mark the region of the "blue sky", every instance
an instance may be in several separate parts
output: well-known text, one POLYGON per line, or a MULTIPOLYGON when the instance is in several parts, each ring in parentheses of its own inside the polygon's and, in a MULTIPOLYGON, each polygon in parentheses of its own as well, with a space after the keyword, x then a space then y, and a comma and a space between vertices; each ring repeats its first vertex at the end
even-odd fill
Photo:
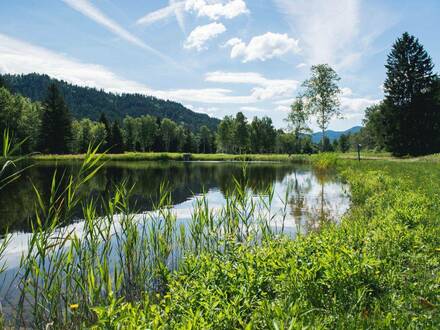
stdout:
POLYGON ((385 77, 384 63, 393 41, 406 30, 418 37, 436 63, 440 63, 440 45, 438 41, 440 9, 440 1, 434 0, 164 0, 0 0, 0 73, 18 73, 41 72, 80 85, 95 87, 114 92, 137 92, 178 101, 197 112, 207 113, 218 118, 241 111, 249 118, 266 115, 271 117, 277 127, 284 127, 289 105, 300 90, 300 84, 308 76, 311 64, 330 63, 341 77, 341 108, 344 118, 333 120, 329 128, 341 130, 361 123, 364 109, 382 98, 381 86, 385 77))

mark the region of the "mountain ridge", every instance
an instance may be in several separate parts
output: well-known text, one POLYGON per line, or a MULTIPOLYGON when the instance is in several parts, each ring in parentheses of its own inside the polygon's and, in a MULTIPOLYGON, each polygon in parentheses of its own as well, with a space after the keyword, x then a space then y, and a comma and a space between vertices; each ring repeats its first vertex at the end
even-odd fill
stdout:
MULTIPOLYGON (((353 134, 358 132, 361 130, 362 126, 355 126, 343 131, 325 130, 325 134, 329 139, 332 142, 337 139, 342 135, 353 134)), ((312 142, 317 143, 321 142, 322 136, 322 132, 316 132, 311 135, 312 137, 312 142)))
POLYGON ((88 118, 97 121, 101 115, 101 113, 105 113, 108 118, 112 120, 121 120, 126 116, 138 117, 144 115, 151 115, 161 119, 166 118, 170 119, 179 124, 183 124, 192 130, 197 131, 200 127, 204 125, 208 126, 211 130, 215 130, 220 120, 201 113, 194 112, 177 102, 159 99, 155 97, 138 94, 118 94, 107 92, 95 88, 78 86, 65 81, 53 78, 45 74, 32 73, 19 75, 3 74, 2 77, 10 90, 15 93, 19 93, 33 101, 43 101, 46 96, 48 86, 52 83, 56 83, 64 97, 66 102, 73 117, 77 119, 88 118))

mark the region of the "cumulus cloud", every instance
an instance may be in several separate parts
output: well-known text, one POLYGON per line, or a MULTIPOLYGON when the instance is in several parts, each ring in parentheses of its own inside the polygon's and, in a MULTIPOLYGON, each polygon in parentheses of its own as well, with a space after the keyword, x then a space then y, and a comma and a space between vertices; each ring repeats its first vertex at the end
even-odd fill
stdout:
POLYGON ((297 53, 301 50, 298 45, 299 41, 289 37, 287 34, 282 34, 267 32, 267 33, 259 36, 253 37, 249 43, 247 44, 239 38, 231 38, 225 45, 231 47, 231 58, 241 58, 244 63, 257 60, 264 61, 277 57, 280 57, 288 53, 297 53))
POLYGON ((220 83, 245 84, 258 85, 252 89, 252 93, 251 95, 254 99, 259 101, 271 99, 275 97, 286 96, 290 95, 299 87, 299 82, 295 80, 281 79, 268 79, 258 73, 252 72, 227 72, 218 71, 214 72, 206 73, 206 81, 220 83))
POLYGON ((209 18, 213 20, 217 20, 221 18, 231 19, 240 15, 245 14, 249 12, 246 5, 245 1, 241 0, 231 0, 227 1, 217 0, 187 0, 185 4, 185 9, 190 12, 195 12, 199 16, 204 16, 209 18))
POLYGON ((211 39, 216 37, 226 31, 226 27, 220 23, 215 22, 205 25, 196 27, 190 34, 184 44, 184 48, 189 49, 195 48, 199 51, 205 48, 205 43, 211 39))
POLYGON ((361 98, 343 96, 340 98, 341 102, 341 107, 342 113, 344 118, 351 118, 356 117, 363 118, 365 109, 370 106, 378 103, 382 100, 377 99, 361 98))

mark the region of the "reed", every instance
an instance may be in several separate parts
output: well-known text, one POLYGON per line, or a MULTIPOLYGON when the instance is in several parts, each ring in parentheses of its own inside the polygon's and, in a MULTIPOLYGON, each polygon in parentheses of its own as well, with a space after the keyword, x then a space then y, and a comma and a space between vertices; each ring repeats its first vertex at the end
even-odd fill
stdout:
POLYGON ((178 270, 185 257, 206 254, 223 254, 235 249, 237 244, 256 246, 279 235, 283 235, 284 225, 274 230, 273 223, 277 215, 271 213, 271 206, 274 196, 272 187, 258 197, 253 196, 249 186, 245 164, 241 181, 235 179, 235 185, 226 195, 225 206, 219 210, 211 209, 205 196, 198 197, 195 202, 191 219, 179 224, 171 206, 171 196, 164 182, 159 189, 159 201, 152 212, 141 214, 129 206, 131 190, 126 184, 119 185, 111 198, 98 200, 83 198, 78 191, 104 166, 103 155, 98 155, 98 147, 88 150, 78 174, 67 176, 63 173, 54 173, 48 203, 36 188, 35 220, 26 253, 22 256, 17 277, 20 296, 15 318, 15 326, 29 326, 35 328, 72 328, 93 325, 96 321, 95 307, 111 305, 115 300, 135 303, 148 298, 152 303, 166 294, 171 273, 178 270), (82 205, 83 221, 71 225, 73 211, 78 205, 82 205), (105 211, 98 215, 98 208, 105 211))

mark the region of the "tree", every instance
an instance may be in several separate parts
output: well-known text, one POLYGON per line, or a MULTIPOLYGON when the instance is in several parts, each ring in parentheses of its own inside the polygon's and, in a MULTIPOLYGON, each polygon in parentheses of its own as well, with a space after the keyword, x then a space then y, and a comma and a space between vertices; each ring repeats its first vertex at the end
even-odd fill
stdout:
POLYGON ((116 154, 123 153, 125 149, 123 138, 123 135, 120 127, 118 121, 114 121, 112 128, 112 147, 111 152, 116 154))
POLYGON ((434 66, 431 59, 417 38, 405 32, 394 44, 385 66, 387 70, 387 77, 384 85, 385 99, 382 105, 380 114, 384 132, 384 143, 387 149, 396 155, 410 154, 415 155, 436 152, 440 151, 439 141, 439 105, 435 98, 435 87, 437 78, 433 71, 434 66))
POLYGON ((105 136, 103 141, 99 141, 103 144, 102 150, 107 150, 111 148, 112 144, 112 129, 108 120, 105 114, 103 113, 101 113, 100 120, 98 121, 104 125, 105 129, 105 136))
POLYGON ((234 125, 234 119, 230 116, 225 116, 218 126, 217 131, 216 138, 218 151, 225 153, 233 153, 234 125))
POLYGON ((187 150, 185 150, 186 140, 186 131, 184 127, 180 125, 178 125, 175 131, 176 149, 179 152, 183 152, 187 150))
POLYGON ((326 135, 322 141, 321 140, 322 145, 320 146, 321 151, 326 152, 330 152, 334 151, 333 146, 330 140, 326 135))
POLYGON ((161 135, 163 144, 166 152, 170 151, 171 144, 173 141, 175 137, 175 133, 177 125, 174 122, 167 118, 164 118, 161 123, 161 135))
POLYGON ((60 92, 55 84, 51 84, 48 89, 48 94, 43 104, 44 108, 42 119, 40 134, 40 150, 47 153, 60 154, 68 153, 70 149, 70 145, 72 138, 72 124, 69 111, 60 92))
POLYGON ((246 152, 249 148, 250 141, 249 136, 249 132, 248 127, 247 120, 243 113, 239 111, 236 115, 234 123, 234 133, 233 135, 236 148, 239 154, 246 152))
POLYGON ((303 97, 297 97, 295 101, 291 106, 291 109, 288 116, 285 120, 288 124, 288 128, 293 134, 295 138, 295 152, 300 152, 300 140, 301 136, 311 132, 310 128, 308 126, 309 112, 307 108, 304 103, 303 97))
POLYGON ((385 130, 384 126, 383 109, 383 102, 369 107, 365 111, 365 117, 363 121, 364 126, 359 133, 361 134, 364 140, 362 144, 366 147, 370 149, 376 149, 381 150, 385 148, 384 135, 385 130))
POLYGON ((125 146, 126 150, 130 151, 134 151, 135 149, 136 144, 138 140, 138 132, 139 130, 137 121, 134 117, 126 116, 123 121, 124 131, 124 136, 125 146))
POLYGON ((144 151, 151 151, 154 145, 154 142, 157 134, 158 128, 157 123, 156 125, 156 120, 154 117, 147 115, 148 116, 143 116, 140 118, 141 124, 139 135, 139 138, 144 151))
POLYGON ((310 113, 316 116, 318 125, 322 132, 322 136, 321 147, 324 148, 325 131, 327 128, 332 118, 340 116, 339 103, 339 95, 341 92, 338 86, 338 83, 340 79, 336 72, 327 64, 316 65, 311 67, 311 77, 302 84, 305 89, 304 95, 307 99, 306 106, 310 113))
POLYGON ((0 88, 4 88, 8 90, 9 90, 9 86, 6 81, 2 75, 0 75, 0 88))
POLYGON ((278 130, 277 132, 276 143, 276 152, 279 153, 286 153, 290 155, 296 152, 296 144, 295 137, 293 133, 286 133, 282 130, 278 130))
POLYGON ((199 135, 200 141, 199 139, 200 147, 200 152, 204 153, 208 153, 211 152, 211 132, 207 126, 203 125, 200 129, 199 135))
POLYGON ((346 153, 349 150, 350 146, 350 135, 348 135, 342 134, 339 138, 339 139, 338 143, 339 149, 342 153, 346 153))
POLYGON ((274 151, 274 148, 276 136, 276 132, 273 126, 272 119, 266 116, 260 119, 258 117, 254 117, 250 125, 250 139, 252 142, 250 146, 251 152, 256 153, 268 153, 274 151))

